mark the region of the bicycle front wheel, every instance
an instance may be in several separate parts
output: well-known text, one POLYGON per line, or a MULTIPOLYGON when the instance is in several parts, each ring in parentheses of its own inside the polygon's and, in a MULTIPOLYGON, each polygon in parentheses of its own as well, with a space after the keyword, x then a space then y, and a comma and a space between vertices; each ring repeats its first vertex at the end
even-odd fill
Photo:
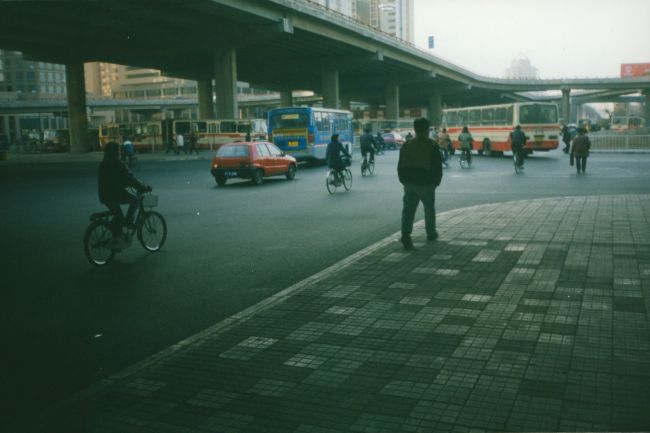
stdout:
POLYGON ((346 168, 343 173, 343 185, 347 192, 351 189, 352 185, 353 178, 352 177, 352 172, 348 169, 346 168))
POLYGON ((153 211, 144 212, 144 213, 138 225, 137 232, 138 238, 142 246, 147 250, 152 252, 157 251, 162 247, 166 239, 167 233, 166 221, 160 213, 153 211))
POLYGON ((107 264, 111 261, 115 254, 115 250, 111 249, 111 244, 113 237, 112 231, 108 222, 99 220, 101 221, 93 221, 86 230, 84 236, 84 250, 86 257, 90 263, 96 266, 102 266, 107 264))
POLYGON ((337 187, 337 183, 336 174, 334 170, 329 170, 327 175, 326 178, 326 186, 329 193, 332 194, 336 191, 337 187))

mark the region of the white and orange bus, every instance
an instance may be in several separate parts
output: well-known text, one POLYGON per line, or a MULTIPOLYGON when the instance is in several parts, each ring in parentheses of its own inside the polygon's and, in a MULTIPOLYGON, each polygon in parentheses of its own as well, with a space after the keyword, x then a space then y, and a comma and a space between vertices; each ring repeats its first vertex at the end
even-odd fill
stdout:
POLYGON ((636 130, 644 128, 645 122, 643 118, 639 116, 613 116, 611 120, 610 130, 613 131, 622 132, 636 130))
POLYGON ((214 150, 227 142, 244 141, 248 132, 253 140, 266 139, 267 129, 266 119, 216 119, 202 120, 168 119, 166 120, 129 123, 109 123, 101 125, 99 129, 99 140, 101 148, 110 141, 115 141, 121 144, 126 137, 130 137, 137 152, 144 152, 165 149, 166 145, 179 134, 184 135, 187 141, 191 132, 195 132, 197 139, 197 148, 214 150))
POLYGON ((474 139, 474 149, 481 154, 501 154, 505 151, 511 151, 511 145, 510 134, 516 125, 520 125, 522 130, 527 135, 527 142, 524 149, 528 153, 535 151, 547 151, 558 148, 560 126, 558 118, 558 106, 553 103, 531 102, 518 102, 506 104, 444 109, 442 124, 447 129, 455 149, 459 149, 458 137, 463 127, 467 126, 474 139))

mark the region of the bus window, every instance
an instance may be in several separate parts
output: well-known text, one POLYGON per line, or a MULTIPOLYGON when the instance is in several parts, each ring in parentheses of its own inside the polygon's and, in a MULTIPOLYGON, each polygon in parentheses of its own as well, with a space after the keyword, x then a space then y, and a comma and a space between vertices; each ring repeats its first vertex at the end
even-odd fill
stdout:
POLYGON ((222 121, 220 126, 221 132, 222 133, 233 133, 237 132, 237 126, 236 122, 232 121, 222 121))
POLYGON ((458 113, 454 111, 450 112, 448 112, 447 115, 446 121, 445 123, 447 127, 453 127, 458 125, 458 113))
POLYGON ((495 123, 495 110, 496 109, 492 108, 481 109, 481 124, 484 125, 491 125, 495 123))
POLYGON ((481 122, 481 110, 479 109, 473 109, 469 111, 469 125, 479 125, 481 122))
POLYGON ((555 105, 547 105, 533 104, 531 105, 524 105, 520 106, 520 123, 525 124, 533 124, 538 123, 542 124, 547 123, 557 123, 557 110, 555 105))
POLYGON ((207 122, 203 121, 199 121, 194 123, 195 132, 202 133, 208 132, 207 131, 207 122))
POLYGON ((241 133, 245 133, 243 134, 250 132, 250 123, 247 121, 243 122, 239 122, 237 125, 237 132, 241 133))
POLYGON ((207 123, 207 132, 213 134, 215 134, 219 132, 219 123, 217 122, 211 122, 207 123))
POLYGON ((495 109, 495 115, 494 120, 495 124, 502 125, 508 124, 507 123, 507 111, 505 107, 500 107, 495 109))
POLYGON ((508 125, 512 125, 513 123, 513 106, 508 106, 507 109, 506 120, 506 124, 508 125))
POLYGON ((177 121, 175 124, 175 128, 176 134, 181 134, 186 135, 184 134, 189 134, 190 130, 190 122, 188 121, 177 121))
POLYGON ((468 123, 468 112, 464 110, 460 110, 459 112, 458 110, 458 126, 466 126, 468 123))

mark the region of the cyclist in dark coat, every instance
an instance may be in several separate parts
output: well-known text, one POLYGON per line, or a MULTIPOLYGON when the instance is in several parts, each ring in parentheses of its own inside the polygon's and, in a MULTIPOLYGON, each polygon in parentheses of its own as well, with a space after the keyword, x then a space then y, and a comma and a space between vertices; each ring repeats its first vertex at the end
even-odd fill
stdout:
POLYGON ((517 154, 517 160, 519 165, 523 168, 524 164, 524 146, 526 142, 526 138, 525 134, 521 130, 520 125, 517 125, 512 133, 512 142, 511 144, 513 153, 517 154))
POLYGON ((341 153, 351 159, 351 156, 346 149, 340 142, 338 139, 339 135, 334 133, 331 137, 331 140, 327 147, 326 155, 326 159, 328 163, 328 167, 337 170, 343 170, 346 166, 342 159, 341 153))
POLYGON ((119 159, 119 148, 117 143, 113 142, 108 142, 104 151, 104 157, 99 166, 98 173, 98 189, 99 201, 103 204, 107 206, 114 215, 114 225, 113 230, 115 234, 121 233, 122 226, 124 222, 124 216, 120 206, 122 204, 128 204, 129 206, 126 217, 126 225, 130 227, 133 225, 133 218, 138 205, 138 198, 134 195, 127 191, 126 187, 132 187, 141 192, 152 191, 150 186, 138 180, 124 164, 119 159))
POLYGON ((366 129, 364 133, 360 138, 360 146, 363 158, 369 153, 370 157, 369 161, 374 161, 375 150, 376 146, 376 142, 369 129, 366 129))

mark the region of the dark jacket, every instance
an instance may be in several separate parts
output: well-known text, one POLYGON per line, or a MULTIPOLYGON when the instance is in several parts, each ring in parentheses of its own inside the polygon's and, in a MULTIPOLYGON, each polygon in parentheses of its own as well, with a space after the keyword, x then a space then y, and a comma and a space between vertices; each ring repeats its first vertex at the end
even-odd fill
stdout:
POLYGON ((369 133, 364 133, 360 138, 360 147, 362 151, 368 151, 375 147, 375 138, 369 133))
POLYGON ((116 159, 108 159, 101 162, 99 166, 98 175, 98 193, 100 202, 104 204, 110 204, 123 203, 130 195, 125 189, 130 186, 135 188, 139 191, 146 190, 147 186, 138 180, 122 162, 116 159))
POLYGON ((329 168, 335 168, 340 169, 346 167, 342 160, 341 155, 342 154, 346 155, 347 157, 351 157, 343 145, 338 141, 330 141, 327 147, 326 154, 326 158, 329 168))
POLYGON ((589 157, 589 151, 591 144, 589 139, 587 135, 582 134, 578 134, 573 141, 572 153, 577 157, 589 157))
POLYGON ((519 130, 520 129, 515 129, 512 133, 512 148, 513 150, 518 149, 522 149, 526 142, 526 137, 523 131, 519 130))
POLYGON ((398 167, 398 174, 399 180, 402 184, 433 185, 438 186, 442 178, 442 160, 438 146, 433 140, 427 137, 421 137, 417 136, 413 139, 408 141, 401 147, 399 156, 398 167))

